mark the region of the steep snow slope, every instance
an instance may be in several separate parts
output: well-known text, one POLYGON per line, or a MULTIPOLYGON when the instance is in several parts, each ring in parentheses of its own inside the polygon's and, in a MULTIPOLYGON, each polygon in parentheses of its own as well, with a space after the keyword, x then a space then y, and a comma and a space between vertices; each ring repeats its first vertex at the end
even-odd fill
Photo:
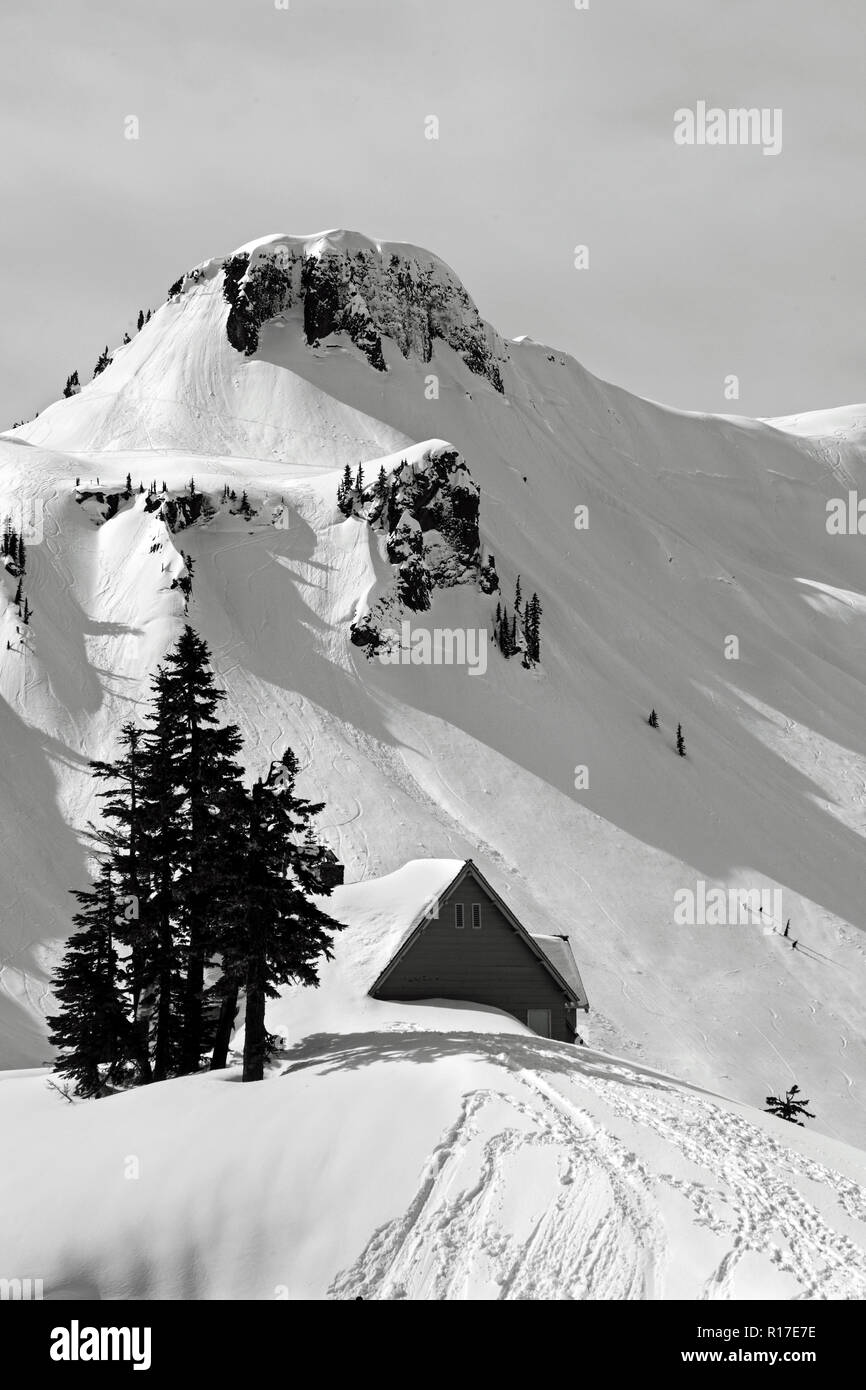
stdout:
MULTIPOLYGON (((826 501, 865 484, 860 438, 802 438, 773 423, 675 413, 597 381, 567 356, 529 341, 505 344, 454 291, 446 316, 451 336, 407 350, 383 331, 384 372, 375 369, 346 331, 308 343, 299 300, 260 327, 257 352, 247 358, 229 345, 219 263, 206 262, 93 384, 0 442, 4 503, 29 493, 45 500, 44 543, 31 546, 25 587, 36 614, 21 651, 4 652, 0 681, 10 754, 0 790, 6 871, 0 1044, 6 1066, 44 1060, 37 1028, 50 945, 68 928, 67 886, 84 882, 87 853, 78 835, 94 812, 85 759, 110 754, 114 732, 146 693, 146 677, 183 622, 178 549, 196 560, 190 619, 209 641, 254 773, 289 741, 302 759, 305 789, 327 799, 324 829, 355 879, 380 874, 415 856, 474 857, 532 930, 568 930, 590 995, 589 1042, 753 1104, 796 1080, 812 1098, 822 1130, 863 1143, 866 1052, 863 1033, 864 631, 864 565, 860 538, 827 535, 826 501), (510 604, 515 576, 544 603, 542 667, 529 673, 491 651, 486 674, 368 662, 347 633, 383 573, 371 528, 334 510, 338 469, 404 456, 433 439, 452 441, 482 489, 481 526, 510 604), (171 539, 139 500, 100 526, 74 499, 74 478, 118 489, 127 473, 180 490, 191 475, 212 494, 246 487, 258 513, 250 522, 226 512, 171 539), (800 950, 754 926, 675 926, 674 893, 698 883, 780 888, 800 950), (500 370, 503 391, 465 360, 462 333, 479 333, 500 370), (672 753, 676 722, 684 725, 689 758, 672 753), (574 508, 589 507, 589 529, 575 530, 574 508), (728 636, 739 637, 740 660, 724 659, 728 636), (589 787, 575 791, 576 766, 588 766, 589 787), (660 712, 661 731, 644 724, 651 705, 660 712), (272 524, 284 498, 288 529, 272 524)), ((440 626, 486 626, 496 600, 464 588, 437 593, 429 620, 440 626)), ((353 239, 266 238, 310 254, 356 255, 353 239)), ((330 996, 326 986, 291 1005, 310 1032, 330 996)), ((427 254, 389 246, 381 254, 411 262, 427 254)), ((11 604, 0 633, 18 642, 11 604)), ((367 312, 382 327, 384 291, 367 312)))

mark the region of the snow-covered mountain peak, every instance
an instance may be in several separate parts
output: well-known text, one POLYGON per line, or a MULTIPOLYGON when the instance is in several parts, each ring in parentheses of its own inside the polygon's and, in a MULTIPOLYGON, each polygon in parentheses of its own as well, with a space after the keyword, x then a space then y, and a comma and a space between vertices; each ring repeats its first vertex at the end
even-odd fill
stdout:
MULTIPOLYGON (((302 308, 304 336, 311 347, 336 334, 346 335, 377 371, 388 371, 382 340, 387 337, 405 358, 429 363, 436 340, 441 340, 459 352, 472 373, 486 377, 498 391, 503 390, 499 365, 506 357, 503 341, 481 318, 474 303, 451 268, 430 253, 414 246, 376 241, 354 232, 336 231, 305 238, 276 235, 253 241, 223 261, 223 294, 230 306, 226 332, 232 345, 249 357, 258 349, 261 326, 294 306, 302 308)), ((195 271, 181 283, 181 293, 196 276, 195 271)))
POLYGON ((64 450, 174 448, 250 457, 304 458, 332 467, 350 459, 379 457, 421 437, 445 437, 439 404, 445 393, 503 395, 512 350, 486 321, 454 271, 436 255, 412 244, 380 241, 355 232, 335 230, 303 236, 272 233, 200 262, 174 278, 165 302, 132 341, 114 348, 91 381, 20 428, 17 437, 64 450), (407 428, 394 428, 396 417, 407 410, 407 428), (417 421, 419 411, 428 417, 423 427, 417 421))

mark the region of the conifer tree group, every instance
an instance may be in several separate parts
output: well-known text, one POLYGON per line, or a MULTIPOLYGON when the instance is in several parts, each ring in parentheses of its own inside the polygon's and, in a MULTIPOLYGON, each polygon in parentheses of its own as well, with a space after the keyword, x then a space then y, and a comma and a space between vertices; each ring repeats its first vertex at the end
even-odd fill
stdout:
POLYGON ((508 606, 498 603, 494 623, 494 640, 503 656, 508 658, 522 653, 522 665, 527 669, 540 661, 541 645, 541 625, 542 607, 537 593, 533 593, 530 599, 524 602, 519 574, 516 581, 512 613, 509 617, 508 606))
POLYGON ((102 784, 104 828, 98 835, 100 868, 91 889, 77 892, 76 928, 54 982, 60 1012, 49 1020, 59 1055, 57 1070, 73 1082, 78 1094, 94 1096, 118 1085, 142 1084, 211 1067, 225 1067, 241 989, 246 999, 243 1080, 261 1079, 272 1042, 265 1028, 265 1001, 288 981, 317 984, 317 961, 330 955, 333 933, 341 928, 310 899, 323 890, 302 850, 304 837, 322 806, 302 799, 295 790, 297 765, 290 748, 252 788, 245 787, 237 760, 242 742, 237 726, 219 722, 223 692, 215 685, 206 645, 188 625, 154 678, 145 726, 123 725, 114 761, 92 763, 93 774, 102 784))
POLYGON ((0 555, 7 571, 17 577, 24 574, 26 566, 26 550, 22 534, 13 526, 11 517, 7 515, 4 520, 2 535, 0 539, 0 555))
MULTIPOLYGON (((687 756, 683 732, 682 725, 678 722, 676 736, 676 750, 679 756, 683 757, 687 756)), ((654 729, 659 729, 659 722, 656 710, 653 707, 647 720, 648 725, 654 729)))
MULTIPOLYGON (((13 526, 11 518, 8 514, 3 523, 2 537, 0 535, 0 560, 4 569, 17 581, 13 601, 18 611, 18 615, 24 625, 29 625, 32 612, 29 602, 23 591, 23 580, 26 569, 26 549, 22 534, 13 526)), ((7 650, 10 649, 7 638, 7 650)))
MULTIPOLYGON (((78 370, 76 369, 68 377, 62 394, 64 398, 68 398, 79 393, 81 389, 78 370)), ((102 372, 112 361, 107 344, 98 358, 93 373, 94 378, 102 372)), ((139 332, 150 319, 152 311, 140 309, 137 316, 136 327, 139 332)), ((125 345, 131 342, 131 337, 129 331, 124 331, 121 344, 125 345)))
POLYGON ((398 487, 395 480, 389 478, 382 463, 372 486, 366 483, 363 464, 359 463, 354 476, 348 462, 344 467, 337 489, 337 507, 345 517, 351 516, 356 508, 368 508, 363 514, 372 523, 381 519, 388 530, 392 530, 396 517, 389 512, 389 502, 398 487))

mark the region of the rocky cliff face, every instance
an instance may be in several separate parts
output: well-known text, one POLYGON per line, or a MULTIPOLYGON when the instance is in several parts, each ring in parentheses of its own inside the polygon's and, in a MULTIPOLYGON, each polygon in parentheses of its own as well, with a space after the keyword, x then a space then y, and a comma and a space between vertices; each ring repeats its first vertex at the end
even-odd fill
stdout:
POLYGON ((459 353, 470 370, 504 391, 500 367, 507 355, 503 341, 483 319, 459 280, 445 263, 418 248, 372 242, 366 238, 341 233, 309 240, 279 236, 245 247, 219 262, 200 267, 179 278, 171 287, 170 296, 184 293, 197 279, 223 269, 223 294, 229 306, 225 329, 230 343, 238 351, 251 356, 258 347, 260 327, 273 317, 293 308, 301 308, 306 341, 314 346, 333 334, 346 334, 377 371, 388 370, 381 340, 390 339, 405 358, 430 363, 438 339, 459 353))
POLYGON ((363 518, 372 526, 381 528, 383 556, 394 568, 393 580, 373 603, 369 611, 352 626, 352 642, 373 652, 380 650, 385 630, 397 626, 405 610, 426 611, 432 589, 470 583, 489 595, 499 588, 494 565, 483 553, 479 535, 480 492, 459 452, 447 444, 431 446, 415 462, 402 461, 388 476, 383 469, 371 484, 342 493, 343 511, 363 518))

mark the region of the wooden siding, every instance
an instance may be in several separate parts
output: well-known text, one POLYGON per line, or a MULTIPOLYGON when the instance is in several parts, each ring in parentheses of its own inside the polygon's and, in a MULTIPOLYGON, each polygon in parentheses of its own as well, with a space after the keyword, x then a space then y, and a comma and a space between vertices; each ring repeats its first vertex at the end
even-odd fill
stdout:
POLYGON ((552 1038, 571 1043, 574 1039, 575 1012, 561 987, 514 929, 471 872, 441 900, 438 918, 432 918, 374 992, 381 999, 408 1000, 436 997, 468 1001, 499 1008, 526 1024, 528 1009, 550 1009, 552 1038), (481 928, 472 928, 472 904, 481 904, 481 928), (455 927, 455 902, 463 905, 463 929, 455 927))

